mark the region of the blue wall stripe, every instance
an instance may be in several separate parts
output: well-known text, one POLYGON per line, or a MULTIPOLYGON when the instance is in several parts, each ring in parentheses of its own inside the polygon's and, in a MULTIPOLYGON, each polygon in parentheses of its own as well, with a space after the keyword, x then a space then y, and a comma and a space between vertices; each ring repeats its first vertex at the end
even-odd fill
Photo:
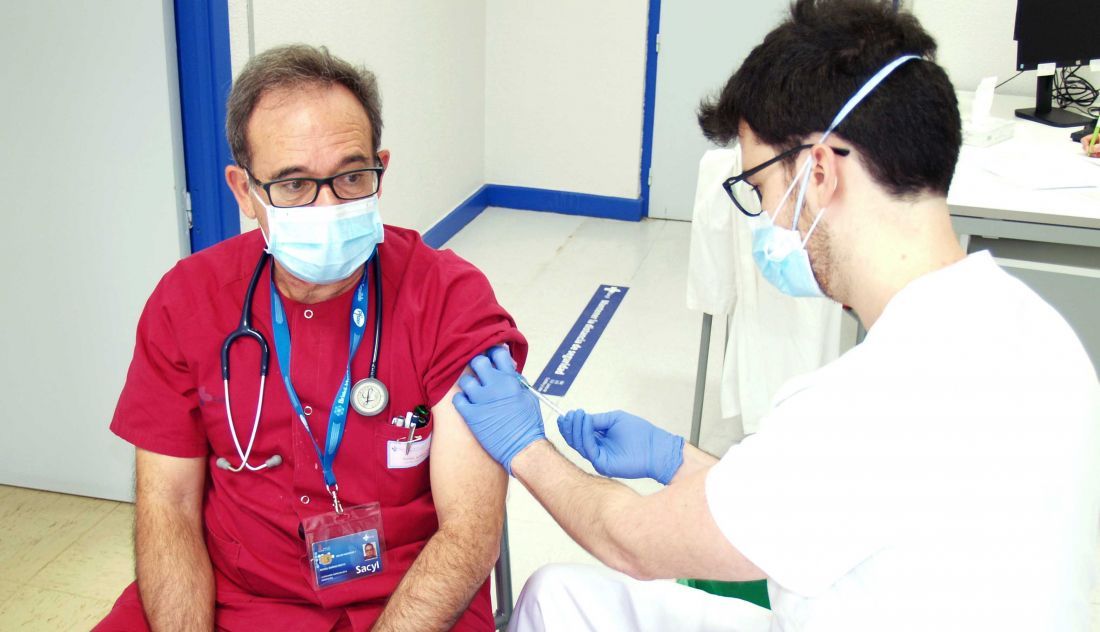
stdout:
POLYGON ((641 200, 526 187, 494 184, 487 185, 488 205, 513 209, 543 211, 633 221, 639 221, 642 217, 641 200))
POLYGON ((428 230, 423 233, 423 239, 429 246, 438 249, 480 214, 488 205, 487 201, 489 197, 487 191, 488 185, 484 185, 460 205, 428 230))
POLYGON ((642 146, 640 172, 640 192, 641 212, 643 216, 648 216, 650 187, 649 177, 652 161, 652 147, 653 143, 658 54, 657 47, 657 38, 659 31, 661 0, 650 0, 648 15, 644 99, 642 146))
POLYGON ((228 8, 226 0, 175 0, 174 4, 186 175, 192 208, 191 244, 193 253, 240 232, 239 212, 236 203, 224 180, 223 170, 232 160, 224 132, 225 105, 232 81, 229 41, 228 8))
POLYGON ((652 159, 658 54, 657 41, 660 24, 661 0, 649 0, 647 23, 642 142, 639 176, 640 194, 638 200, 506 185, 488 184, 425 233, 425 241, 438 248, 477 216, 487 206, 525 210, 546 211, 633 221, 637 221, 648 216, 650 186, 649 177, 652 159), (476 197, 476 204, 470 204, 476 197), (471 207, 478 207, 475 213, 471 207))
POLYGON ((423 234, 424 241, 432 247, 439 248, 479 215, 488 206, 521 210, 544 211, 630 221, 641 221, 641 200, 507 185, 486 184, 423 234))

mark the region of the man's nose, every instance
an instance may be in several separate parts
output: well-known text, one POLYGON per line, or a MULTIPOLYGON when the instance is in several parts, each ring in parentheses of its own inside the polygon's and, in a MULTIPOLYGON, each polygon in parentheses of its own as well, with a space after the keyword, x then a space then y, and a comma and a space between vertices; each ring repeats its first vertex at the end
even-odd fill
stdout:
POLYGON ((337 197, 333 188, 333 183, 329 182, 320 186, 317 197, 314 203, 314 206, 324 206, 335 205, 343 203, 341 199, 337 197))

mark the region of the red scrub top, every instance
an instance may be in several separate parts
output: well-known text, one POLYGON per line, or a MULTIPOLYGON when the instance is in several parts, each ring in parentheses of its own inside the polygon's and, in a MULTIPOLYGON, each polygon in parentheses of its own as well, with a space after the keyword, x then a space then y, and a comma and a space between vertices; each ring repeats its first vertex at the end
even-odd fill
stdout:
MULTIPOLYGON (((472 357, 496 344, 508 343, 521 367, 528 349, 512 318, 498 303, 484 275, 452 252, 430 249, 416 232, 386 225, 384 243, 377 248, 382 261, 384 317, 377 377, 389 387, 390 404, 380 415, 368 418, 350 410, 343 442, 333 466, 344 506, 381 502, 387 559, 382 574, 315 591, 299 526, 304 517, 332 511, 314 447, 293 410, 282 382, 271 325, 269 268, 262 275, 252 303, 252 324, 267 338, 271 353, 262 413, 250 463, 256 466, 277 453, 283 465, 259 472, 232 473, 214 466, 220 456, 239 464, 226 417, 219 355, 226 335, 237 327, 248 283, 265 245, 259 230, 235 237, 180 261, 158 284, 139 321, 135 352, 110 430, 139 448, 174 457, 205 457, 209 463, 204 502, 205 537, 216 576, 219 627, 276 630, 329 629, 345 612, 356 629, 368 628, 438 525, 430 488, 428 460, 407 470, 387 467, 387 441, 406 438, 408 431, 389 423, 420 405, 433 406, 448 392, 472 357)), ((313 433, 323 447, 331 406, 347 365, 352 290, 330 300, 306 306, 283 297, 292 339, 291 376, 313 433)), ((230 393, 236 430, 243 450, 251 433, 260 380, 258 344, 248 339, 233 344, 230 359, 230 393)), ((352 384, 369 375, 376 310, 371 270, 368 317, 364 338, 352 362, 352 384)), ((486 581, 455 629, 491 629, 493 620, 486 581)))

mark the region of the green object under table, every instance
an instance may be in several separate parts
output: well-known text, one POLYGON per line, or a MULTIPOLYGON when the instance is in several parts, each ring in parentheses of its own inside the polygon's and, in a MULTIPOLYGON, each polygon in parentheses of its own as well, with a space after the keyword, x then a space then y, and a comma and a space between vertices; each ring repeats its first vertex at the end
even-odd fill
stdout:
POLYGON ((678 583, 715 595, 740 599, 762 607, 770 609, 770 603, 767 590, 767 580, 762 580, 742 582, 732 582, 708 580, 686 579, 679 579, 678 583))

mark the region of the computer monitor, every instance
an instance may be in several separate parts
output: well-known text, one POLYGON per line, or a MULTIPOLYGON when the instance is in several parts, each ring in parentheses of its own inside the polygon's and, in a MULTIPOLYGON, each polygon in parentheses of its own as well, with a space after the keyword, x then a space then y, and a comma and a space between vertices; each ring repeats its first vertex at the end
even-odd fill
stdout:
MULTIPOLYGON (((1057 67, 1088 65, 1092 59, 1100 59, 1100 38, 1096 29, 1100 22, 1100 0, 1018 0, 1014 36, 1017 43, 1017 70, 1036 70, 1040 65, 1053 64, 1057 67)), ((1054 74, 1038 76, 1035 107, 1016 110, 1016 116, 1058 127, 1082 126, 1090 122, 1088 118, 1061 108, 1053 108, 1054 74)))

